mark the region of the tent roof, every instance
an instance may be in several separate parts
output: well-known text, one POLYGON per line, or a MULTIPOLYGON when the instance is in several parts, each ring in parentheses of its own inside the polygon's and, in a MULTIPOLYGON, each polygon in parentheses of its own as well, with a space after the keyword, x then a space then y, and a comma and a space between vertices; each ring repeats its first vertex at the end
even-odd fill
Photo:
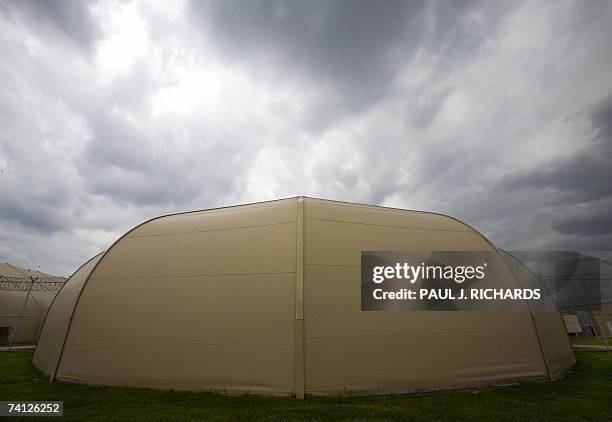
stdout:
POLYGON ((39 271, 26 269, 18 266, 7 263, 0 263, 0 277, 11 278, 31 277, 38 278, 51 278, 61 280, 65 279, 62 277, 53 275, 39 271))

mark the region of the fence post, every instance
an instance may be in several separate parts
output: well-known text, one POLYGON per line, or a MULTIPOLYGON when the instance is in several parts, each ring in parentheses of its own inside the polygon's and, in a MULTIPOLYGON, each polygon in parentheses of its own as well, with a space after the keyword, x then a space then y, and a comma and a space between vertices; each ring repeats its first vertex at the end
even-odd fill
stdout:
POLYGON ((604 341, 605 347, 607 351, 610 351, 610 346, 607 340, 606 333, 599 323, 599 321, 597 321, 597 325, 604 341))

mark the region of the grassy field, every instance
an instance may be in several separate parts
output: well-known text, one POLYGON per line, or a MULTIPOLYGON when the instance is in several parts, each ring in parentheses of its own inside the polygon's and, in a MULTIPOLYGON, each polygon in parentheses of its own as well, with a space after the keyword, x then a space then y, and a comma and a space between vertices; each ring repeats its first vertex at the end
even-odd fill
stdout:
POLYGON ((353 420, 358 421, 377 420, 452 421, 521 421, 525 420, 542 421, 610 421, 612 417, 612 353, 597 351, 576 351, 577 363, 571 374, 564 379, 553 383, 525 383, 507 386, 417 394, 352 398, 308 398, 302 402, 291 398, 231 397, 205 393, 192 393, 106 387, 95 387, 61 383, 50 384, 31 364, 31 352, 0 353, 0 400, 63 400, 65 409, 63 421, 93 420, 97 421, 124 420, 160 421, 165 420, 211 420, 322 421, 353 420))
MULTIPOLYGON (((603 337, 587 336, 582 336, 578 337, 570 337, 570 343, 578 345, 605 345, 604 339, 603 337)), ((611 347, 612 345, 612 338, 608 337, 606 340, 611 347)))

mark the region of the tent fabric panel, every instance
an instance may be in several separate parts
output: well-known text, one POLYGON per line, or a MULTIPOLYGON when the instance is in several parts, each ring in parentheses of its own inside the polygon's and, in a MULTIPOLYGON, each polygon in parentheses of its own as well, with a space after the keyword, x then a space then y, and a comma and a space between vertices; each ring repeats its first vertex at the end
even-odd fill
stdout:
POLYGON ((92 275, 91 279, 154 277, 192 276, 205 275, 275 273, 295 272, 296 221, 282 224, 205 232, 197 232, 182 234, 145 237, 123 238, 109 250, 92 275))
POLYGON ((474 331, 523 331, 530 335, 535 335, 531 316, 527 308, 523 311, 506 310, 468 311, 361 311, 360 268, 344 267, 308 266, 305 268, 304 307, 306 324, 305 333, 306 338, 336 336, 357 336, 376 335, 384 333, 420 333, 424 330, 445 332, 474 331))
POLYGON ((31 291, 31 296, 36 302, 39 309, 43 316, 43 318, 47 310, 50 306, 56 294, 55 292, 51 291, 31 291))
POLYGON ((0 261, 0 276, 9 277, 24 277, 28 275, 27 270, 23 269, 23 270, 18 267, 15 267, 7 263, 1 263, 0 261))
POLYGON ((406 389, 437 388, 453 385, 499 382, 506 380, 547 375, 534 327, 529 311, 467 311, 441 312, 409 311, 361 312, 359 268, 307 266, 305 270, 305 298, 306 388, 309 393, 337 393, 354 389, 368 391, 401 391, 406 389), (426 377, 431 370, 431 379, 426 377))
POLYGON ((546 379, 548 375, 540 357, 536 353, 538 346, 535 336, 526 336, 522 331, 504 331, 500 332, 460 332, 440 333, 426 332, 421 335, 402 335, 356 336, 310 339, 306 338, 306 390, 312 394, 340 394, 350 392, 378 393, 436 389, 453 386, 490 384, 528 378, 546 379))
POLYGON ((541 305, 531 307, 535 327, 540 340, 541 349, 547 364, 551 379, 556 379, 560 377, 570 368, 575 364, 575 359, 563 320, 552 297, 534 273, 527 268, 524 264, 507 252, 502 251, 501 253, 518 280, 522 288, 541 289, 544 295, 541 305))
POLYGON ((340 222, 334 222, 310 219, 306 216, 304 224, 304 235, 306 240, 304 248, 305 264, 316 264, 361 266, 361 251, 410 251, 414 252, 439 250, 450 251, 494 251, 484 239, 478 233, 449 231, 439 232, 403 228, 375 226, 340 222))
POLYGON ((250 391, 262 388, 289 394, 293 387, 294 326, 293 321, 294 274, 273 274, 269 275, 241 275, 185 278, 143 279, 90 279, 79 302, 58 371, 57 379, 80 380, 105 384, 168 388, 176 388, 184 381, 183 389, 245 388, 250 391), (105 312, 109 303, 113 304, 113 313, 105 312))
POLYGON ((30 294, 31 300, 35 301, 37 308, 37 325, 34 337, 32 342, 37 342, 39 338, 46 315, 56 294, 55 292, 45 291, 31 291, 30 294))
POLYGON ((309 218, 333 221, 342 221, 363 224, 370 224, 419 229, 427 229, 439 231, 447 230, 464 232, 473 230, 456 219, 438 214, 426 212, 405 210, 375 206, 346 203, 335 201, 310 198, 305 198, 305 212, 309 218))
POLYGON ((174 342, 148 343, 136 341, 132 339, 116 340, 90 340, 72 339, 67 343, 62 359, 61 370, 57 375, 57 380, 94 384, 196 391, 214 391, 236 393, 261 393, 277 395, 288 395, 292 393, 293 377, 293 354, 290 350, 239 346, 174 342))
MULTIPOLYGON (((9 317, 17 317, 20 315, 26 296, 27 292, 23 291, 18 291, 0 290, 0 316, 9 317)), ((27 303, 24 311, 24 315, 38 315, 38 305, 31 295, 27 303)))
POLYGON ((126 341, 157 345, 166 342, 214 344, 222 345, 289 350, 293 348, 293 321, 294 273, 286 274, 270 274, 122 279, 90 279, 80 299, 70 331, 69 341, 126 341), (112 313, 108 312, 112 305, 112 313))
POLYGON ((65 280, 61 277, 56 276, 38 271, 39 270, 31 270, 7 263, 0 263, 0 277, 15 278, 27 278, 31 277, 35 278, 56 279, 59 281, 65 280))
POLYGON ((296 221, 296 199, 283 200, 222 208, 203 211, 172 215, 154 219, 136 228, 126 235, 126 238, 145 236, 153 236, 217 230, 262 226, 296 221))
POLYGON ((534 321, 540 340, 541 346, 547 362, 550 378, 555 380, 563 377, 567 372, 576 362, 575 357, 561 318, 558 312, 550 311, 552 312, 538 312, 534 313, 534 321))
POLYGON ((13 344, 26 343, 35 343, 39 336, 43 318, 48 308, 49 298, 53 294, 46 292, 38 292, 32 291, 28 298, 27 291, 0 291, 0 327, 12 327, 14 331, 19 324, 18 332, 14 332, 13 344), (27 298, 27 302, 25 308, 22 307, 27 298), (22 308, 23 314, 19 323, 22 308))
MULTIPOLYGON (((92 273, 78 302, 57 374, 58 379, 83 380, 115 385, 131 385, 172 388, 183 378, 185 390, 195 386, 201 390, 224 388, 273 391, 288 394, 293 390, 294 324, 297 207, 293 201, 293 220, 254 226, 247 216, 232 211, 233 217, 223 221, 227 228, 209 231, 199 229, 207 225, 207 212, 195 218, 189 214, 179 216, 190 220, 189 232, 139 237, 124 236, 108 251, 92 273), (146 373, 148 366, 143 363, 160 362, 152 375, 146 373), (106 312, 110 303, 114 312, 106 312)), ((161 224, 165 217, 142 225, 130 234, 136 233, 150 224, 161 224)), ((278 205, 287 212, 286 202, 278 205)))
MULTIPOLYGON (((546 375, 546 369, 529 309, 525 304, 525 311, 384 312, 361 312, 360 269, 361 252, 381 250, 422 252, 442 250, 498 252, 496 248, 476 231, 452 219, 435 215, 444 230, 432 226, 426 229, 417 227, 412 218, 419 213, 397 212, 391 226, 385 209, 347 204, 330 204, 326 201, 306 200, 305 206, 304 236, 305 240, 305 298, 306 386, 308 392, 340 391, 344 389, 360 389, 359 384, 371 378, 374 384, 363 388, 383 391, 409 385, 413 388, 430 388, 546 375), (422 357, 437 357, 410 370, 416 373, 394 373, 396 367, 404 364, 420 346, 421 338, 441 346, 434 351, 428 344, 421 346, 429 352, 422 357), (378 366, 374 365, 371 373, 364 369, 367 353, 360 352, 369 349, 386 357, 378 366), (444 372, 438 375, 434 372, 428 381, 420 380, 419 369, 426 371, 439 364, 444 372), (456 349, 465 351, 460 362, 456 360, 456 349), (377 342, 382 345, 377 352, 373 345, 377 342), (337 373, 344 367, 349 368, 345 372, 337 373), (396 353, 393 347, 404 351, 396 353)), ((498 287, 518 288, 516 279, 500 257, 500 269, 495 275, 498 287)))
POLYGON ((65 283, 55 297, 52 304, 47 313, 41 330, 39 340, 33 358, 34 365, 47 375, 52 376, 58 364, 73 310, 84 283, 103 254, 100 254, 93 258, 76 271, 65 283))
MULTIPOLYGON (((39 332, 40 324, 40 315, 25 314, 19 324, 19 316, 0 316, 0 327, 12 327, 13 338, 12 341, 14 345, 35 343, 37 340, 37 333, 39 332), (17 329, 18 322, 20 327, 17 329)), ((11 338, 9 334, 9 340, 11 338)))

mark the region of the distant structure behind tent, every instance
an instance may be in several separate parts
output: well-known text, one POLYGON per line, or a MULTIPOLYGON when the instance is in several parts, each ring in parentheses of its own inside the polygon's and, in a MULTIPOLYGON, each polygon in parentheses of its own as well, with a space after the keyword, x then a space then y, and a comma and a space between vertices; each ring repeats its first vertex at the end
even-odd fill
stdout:
POLYGON ((33 291, 51 291, 58 292, 66 280, 66 277, 56 276, 36 270, 27 269, 7 263, 0 263, 0 291, 26 291, 30 288, 30 284, 34 281, 32 288, 33 291))
POLYGON ((65 282, 66 278, 49 274, 36 270, 31 270, 6 263, 0 263, 0 346, 11 346, 15 344, 31 344, 37 342, 44 318, 53 299, 65 282))
POLYGON ((571 335, 576 335, 584 333, 579 322, 577 315, 573 314, 564 314, 563 317, 567 332, 571 335))

